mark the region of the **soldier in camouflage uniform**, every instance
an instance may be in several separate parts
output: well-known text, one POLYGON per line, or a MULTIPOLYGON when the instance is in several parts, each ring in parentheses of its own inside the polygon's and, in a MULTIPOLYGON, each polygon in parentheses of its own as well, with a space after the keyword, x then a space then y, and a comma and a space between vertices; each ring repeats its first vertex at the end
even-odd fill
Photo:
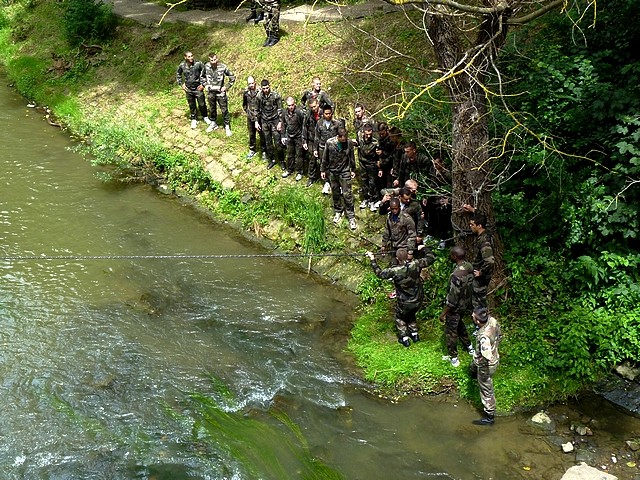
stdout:
POLYGON ((228 68, 225 64, 218 62, 218 57, 214 52, 209 55, 209 61, 204 66, 201 78, 201 82, 208 93, 209 109, 209 117, 210 123, 207 132, 213 131, 218 128, 217 122, 217 105, 220 106, 225 130, 227 136, 231 136, 230 123, 230 116, 228 108, 228 97, 227 92, 234 84, 236 79, 234 74, 228 68), (225 84, 225 78, 228 78, 228 84, 225 84))
POLYGON ((487 295, 495 261, 493 250, 493 240, 490 232, 486 229, 487 219, 485 215, 479 212, 472 206, 465 204, 462 208, 468 212, 472 212, 473 216, 470 220, 469 225, 472 232, 476 237, 474 244, 474 257, 473 262, 474 274, 472 303, 474 309, 483 307, 487 309, 487 295))
POLYGON ((315 139, 315 134, 316 126, 322 115, 317 98, 311 98, 308 102, 308 107, 305 113, 305 127, 303 131, 303 148, 307 151, 308 163, 308 181, 306 185, 309 188, 313 183, 319 179, 319 169, 318 160, 313 154, 313 147, 315 139))
POLYGON ((445 307, 440 316, 440 320, 445 323, 445 336, 448 354, 444 359, 448 360, 455 367, 459 366, 457 347, 458 339, 471 355, 475 355, 465 324, 462 319, 463 315, 469 312, 471 307, 471 293, 473 278, 473 266, 465 259, 466 253, 463 247, 456 246, 451 249, 449 258, 457 264, 450 277, 447 296, 445 302, 445 307))
POLYGON ((382 270, 378 265, 372 252, 366 254, 371 261, 372 268, 377 277, 384 279, 392 279, 397 293, 397 301, 395 311, 395 320, 399 343, 406 347, 410 347, 410 338, 414 343, 419 341, 419 336, 416 315, 422 305, 424 298, 423 284, 421 278, 421 271, 435 262, 435 257, 429 250, 425 257, 420 259, 408 260, 407 249, 397 249, 396 258, 398 265, 382 270))
POLYGON ((326 91, 322 90, 321 85, 321 81, 319 77, 314 77, 312 80, 312 85, 310 89, 306 90, 302 93, 301 100, 303 105, 308 103, 312 99, 317 99, 319 107, 321 113, 326 106, 331 107, 332 111, 335 107, 335 103, 331 99, 326 91))
POLYGON ((304 152, 303 145, 304 141, 303 137, 304 121, 305 120, 303 111, 297 107, 294 98, 289 96, 286 100, 287 108, 283 115, 284 125, 284 133, 282 141, 286 146, 287 150, 286 170, 282 174, 282 178, 285 178, 297 171, 296 181, 301 180, 303 175, 303 158, 304 152))
POLYGON ((269 81, 265 79, 261 83, 261 91, 258 93, 256 101, 258 118, 255 123, 255 128, 263 132, 265 139, 267 157, 268 161, 267 170, 271 169, 279 160, 283 170, 285 170, 281 140, 282 128, 282 100, 280 94, 271 90, 269 81))
POLYGON ((264 17, 264 26, 266 35, 266 39, 262 47, 270 47, 278 43, 280 36, 279 26, 280 10, 280 0, 260 0, 260 3, 263 9, 264 17))
POLYGON ((357 226, 355 219, 353 194, 352 189, 352 181, 355 176, 356 165, 355 160, 353 141, 347 138, 346 128, 340 127, 337 131, 337 135, 327 140, 320 165, 321 179, 330 181, 334 211, 333 223, 338 224, 345 211, 349 221, 350 230, 356 230, 357 226))
POLYGON ((492 379, 499 363, 499 354, 498 349, 502 335, 500 326, 495 318, 488 315, 487 309, 485 307, 474 309, 472 317, 478 329, 476 335, 476 347, 473 361, 470 372, 473 377, 477 377, 481 399, 484 409, 485 414, 482 418, 473 421, 474 425, 489 426, 493 425, 495 421, 496 402, 492 379))
POLYGON ((257 96, 259 92, 256 86, 255 79, 250 75, 247 80, 248 85, 243 94, 242 107, 247 117, 247 128, 249 135, 249 153, 247 154, 247 158, 252 158, 256 153, 256 134, 259 133, 261 147, 262 149, 263 155, 266 159, 266 145, 263 133, 256 128, 256 122, 260 123, 259 120, 257 106, 257 96))
MULTIPOLYGON (((400 248, 413 252, 416 247, 416 234, 414 222, 410 215, 405 212, 401 211, 399 198, 395 197, 390 199, 389 204, 389 212, 387 216, 382 236, 382 253, 390 252, 393 254, 400 248)), ((395 264, 396 259, 395 254, 391 264, 395 264)))
POLYGON ((362 127, 357 136, 358 158, 360 169, 361 200, 360 209, 368 207, 373 211, 377 210, 374 206, 378 199, 378 194, 377 181, 379 170, 377 162, 376 148, 378 147, 378 143, 373 134, 373 129, 371 125, 367 124, 362 127))
POLYGON ((191 127, 194 130, 197 126, 197 113, 199 109, 204 121, 208 122, 206 103, 203 91, 204 87, 201 82, 201 76, 205 66, 199 61, 195 61, 192 52, 186 52, 184 56, 184 61, 178 66, 176 74, 176 82, 184 91, 190 109, 191 127))
MULTIPOLYGON (((325 106, 322 112, 322 118, 317 121, 314 136, 313 156, 321 163, 325 146, 327 140, 336 136, 339 128, 344 127, 343 123, 333 117, 333 109, 329 106, 325 106)), ((322 190, 323 194, 330 194, 330 184, 327 180, 322 190)), ((310 163, 315 160, 314 159, 310 159, 310 163)))
POLYGON ((354 119, 353 124, 356 135, 358 135, 362 132, 364 125, 370 125, 373 131, 377 127, 376 123, 374 119, 370 117, 363 104, 357 102, 354 106, 354 119))
POLYGON ((393 182, 393 186, 396 187, 402 186, 409 178, 417 179, 427 174, 429 162, 425 155, 417 152, 417 147, 414 141, 410 141, 404 145, 404 154, 399 161, 394 166, 392 174, 395 178, 393 182))

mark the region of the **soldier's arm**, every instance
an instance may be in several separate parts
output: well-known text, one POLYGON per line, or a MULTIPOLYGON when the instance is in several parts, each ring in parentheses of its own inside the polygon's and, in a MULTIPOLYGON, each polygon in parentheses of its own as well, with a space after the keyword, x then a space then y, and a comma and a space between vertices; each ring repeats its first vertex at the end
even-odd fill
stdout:
POLYGON ((355 172, 356 170, 356 164, 354 151, 355 149, 351 140, 347 140, 350 145, 349 152, 349 164, 351 172, 355 172))
POLYGON ((416 234, 415 225, 413 220, 408 213, 404 215, 404 220, 407 226, 408 239, 407 242, 407 249, 413 252, 416 248, 416 234))
POLYGON ((225 72, 229 80, 228 86, 225 88, 229 89, 233 86, 236 80, 236 78, 232 71, 231 71, 227 68, 225 72))
POLYGON ((487 239, 481 247, 482 264, 481 273, 484 276, 491 276, 492 274, 495 261, 492 247, 490 242, 487 239))
POLYGON ((179 86, 182 86, 183 68, 182 63, 178 66, 176 74, 176 81, 179 86))
POLYGON ((248 113, 248 105, 247 92, 244 92, 243 95, 242 104, 242 108, 245 113, 248 113))

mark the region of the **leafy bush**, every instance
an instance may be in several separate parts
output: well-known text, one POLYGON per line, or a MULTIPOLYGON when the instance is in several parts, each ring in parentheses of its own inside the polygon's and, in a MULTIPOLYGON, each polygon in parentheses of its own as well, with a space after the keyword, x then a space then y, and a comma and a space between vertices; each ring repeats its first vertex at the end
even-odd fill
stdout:
POLYGON ((75 46, 87 41, 101 41, 109 39, 115 30, 116 18, 112 11, 112 6, 101 1, 96 2, 93 0, 66 0, 65 5, 65 11, 63 17, 63 27, 66 38, 70 45, 75 46))

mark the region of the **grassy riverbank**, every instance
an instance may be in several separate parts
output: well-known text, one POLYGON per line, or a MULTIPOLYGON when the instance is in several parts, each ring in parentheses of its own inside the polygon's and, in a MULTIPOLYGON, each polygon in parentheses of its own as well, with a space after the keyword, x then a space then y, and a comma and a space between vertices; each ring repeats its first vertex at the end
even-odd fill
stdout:
MULTIPOLYGON (((283 40, 274 48, 262 49, 263 35, 261 26, 222 24, 204 26, 166 23, 159 27, 120 21, 113 38, 96 48, 70 47, 62 34, 62 3, 49 0, 30 0, 5 6, 0 18, 0 58, 14 86, 30 101, 50 108, 54 116, 72 134, 87 140, 85 147, 93 154, 102 174, 114 181, 152 181, 166 186, 178 194, 190 196, 222 220, 236 223, 244 230, 269 241, 275 248, 289 252, 364 252, 378 245, 383 220, 366 209, 358 213, 358 232, 351 233, 344 223, 339 227, 332 225, 330 199, 322 196, 318 185, 308 190, 290 178, 282 180, 277 169, 268 172, 260 158, 246 159, 247 141, 244 117, 241 113, 241 92, 248 75, 271 80, 272 87, 283 95, 298 95, 318 74, 338 106, 337 114, 351 124, 353 102, 364 101, 373 112, 382 107, 399 89, 392 79, 386 83, 361 72, 371 45, 360 39, 354 27, 371 29, 392 39, 407 54, 422 57, 421 42, 404 28, 401 15, 389 14, 343 24, 285 24, 283 40), (188 110, 182 93, 175 84, 175 70, 185 50, 192 50, 199 59, 214 50, 239 78, 230 95, 233 136, 228 139, 221 130, 206 135, 203 124, 196 130, 189 129, 188 110)), ((441 251, 440 258, 427 285, 427 298, 434 299, 421 314, 423 342, 404 350, 395 340, 390 304, 385 294, 389 287, 373 277, 363 256, 312 259, 311 268, 334 282, 362 294, 364 302, 348 346, 364 370, 364 376, 390 395, 418 392, 428 394, 457 389, 463 397, 478 401, 477 387, 465 373, 470 357, 462 358, 463 367, 455 370, 440 358, 445 351, 438 318, 450 265, 441 251)), ((506 333, 501 370, 494 381, 501 411, 553 401, 576 391, 579 386, 539 375, 534 364, 527 365, 518 352, 526 352, 527 336, 520 330, 511 332, 508 318, 502 319, 506 333)), ((400 60, 384 65, 389 74, 408 67, 400 60)))

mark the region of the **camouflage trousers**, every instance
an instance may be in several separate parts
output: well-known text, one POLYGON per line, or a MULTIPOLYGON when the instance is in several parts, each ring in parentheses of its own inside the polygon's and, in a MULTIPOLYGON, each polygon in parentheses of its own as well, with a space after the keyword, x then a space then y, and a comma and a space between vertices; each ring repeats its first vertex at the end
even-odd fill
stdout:
POLYGON ((418 328, 416 319, 416 315, 422 304, 409 303, 405 303, 398 301, 395 310, 395 321, 399 339, 412 333, 418 333, 418 328))
POLYGON ((300 174, 302 174, 304 165, 303 164, 304 156, 305 152, 303 146, 303 141, 302 137, 296 137, 294 138, 289 138, 287 145, 287 154, 286 167, 289 172, 293 172, 295 171, 300 174))
POLYGON ((445 339, 448 352, 448 355, 453 358, 458 356, 457 349, 457 343, 459 339, 466 351, 471 345, 471 343, 465 323, 462 319, 462 314, 451 312, 446 315, 445 326, 445 339))
POLYGON ((472 376, 477 375, 477 379, 482 403, 485 411, 488 415, 495 415, 496 405, 493 382, 492 378, 497 370, 497 364, 490 367, 486 361, 482 361, 478 364, 474 361, 471 366, 471 372, 472 376))
POLYGON ((355 219, 354 206, 354 199, 352 191, 352 179, 349 171, 344 172, 328 172, 328 179, 330 183, 334 210, 336 213, 341 212, 345 212, 348 219, 355 219))
POLYGON ((270 1, 263 1, 264 17, 264 25, 265 31, 268 37, 273 37, 280 38, 279 27, 280 9, 280 5, 279 1, 272 2, 270 1))
POLYGON ((487 308, 487 299, 489 282, 482 278, 474 277, 472 285, 472 301, 473 309, 480 308, 487 308))

